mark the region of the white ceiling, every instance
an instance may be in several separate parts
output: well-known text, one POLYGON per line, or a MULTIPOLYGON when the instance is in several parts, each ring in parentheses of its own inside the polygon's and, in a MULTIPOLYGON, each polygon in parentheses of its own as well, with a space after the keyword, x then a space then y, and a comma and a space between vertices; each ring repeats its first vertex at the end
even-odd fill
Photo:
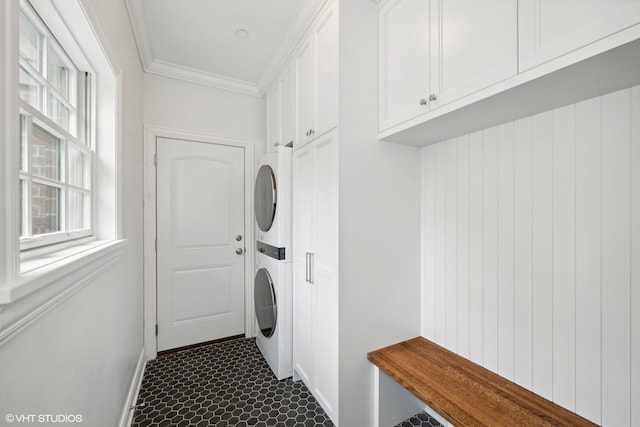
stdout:
POLYGON ((145 71, 257 96, 261 96, 266 86, 275 75, 323 0, 126 0, 142 63, 145 71), (241 39, 236 36, 237 29, 243 29, 249 32, 249 38, 241 39))

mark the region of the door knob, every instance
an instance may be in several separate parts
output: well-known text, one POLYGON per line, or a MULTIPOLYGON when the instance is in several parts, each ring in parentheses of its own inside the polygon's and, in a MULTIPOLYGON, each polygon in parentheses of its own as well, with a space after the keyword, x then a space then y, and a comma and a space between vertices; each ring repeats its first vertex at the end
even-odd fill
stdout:
POLYGON ((236 241, 240 241, 242 240, 242 236, 241 235, 237 235, 235 239, 236 241))
POLYGON ((239 255, 243 253, 243 249, 241 248, 237 248, 235 252, 239 255))
POLYGON ((426 105, 427 103, 426 99, 425 98, 421 98, 423 99, 420 99, 420 105, 426 105))
POLYGON ((430 101, 434 101, 437 100, 437 96, 434 94, 430 94, 429 99, 430 101))

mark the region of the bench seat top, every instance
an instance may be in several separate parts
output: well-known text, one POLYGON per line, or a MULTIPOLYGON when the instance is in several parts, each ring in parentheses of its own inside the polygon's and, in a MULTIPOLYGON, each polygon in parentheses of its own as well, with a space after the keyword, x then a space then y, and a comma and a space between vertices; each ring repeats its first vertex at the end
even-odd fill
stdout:
POLYGON ((368 359, 385 373, 455 426, 596 426, 592 422, 488 370, 422 337, 418 337, 368 353, 368 359))

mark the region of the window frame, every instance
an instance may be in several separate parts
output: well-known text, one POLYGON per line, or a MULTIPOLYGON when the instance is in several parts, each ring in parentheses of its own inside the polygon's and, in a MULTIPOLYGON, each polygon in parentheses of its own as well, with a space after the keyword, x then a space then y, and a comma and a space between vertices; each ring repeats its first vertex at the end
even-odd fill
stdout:
MULTIPOLYGON (((21 159, 18 163, 19 194, 17 203, 20 210, 20 252, 53 245, 52 250, 59 244, 79 239, 95 238, 94 223, 95 204, 94 177, 96 144, 92 124, 95 108, 95 100, 91 75, 96 74, 89 66, 86 57, 82 58, 85 70, 81 71, 67 53, 62 45, 28 0, 19 0, 19 28, 24 18, 38 34, 38 70, 18 53, 18 73, 24 72, 38 83, 38 109, 19 95, 19 138, 17 144, 21 159), (40 184, 59 189, 58 210, 59 231, 33 235, 32 206, 33 202, 32 191, 34 184, 40 184), (34 125, 59 141, 60 170, 58 180, 38 175, 32 170, 31 159, 34 125), (50 77, 49 59, 54 54, 70 71, 67 84, 68 97, 59 91, 50 77), (74 150, 84 157, 82 169, 83 185, 73 185, 70 180, 70 150, 74 150), (68 128, 63 127, 49 112, 51 99, 55 99, 69 111, 68 128), (70 223, 72 214, 70 207, 72 194, 83 195, 82 207, 75 211, 81 213, 82 227, 72 229, 70 223), (23 190, 27 194, 22 198, 23 190)), ((70 47, 76 52, 82 52, 76 44, 70 47)), ((18 44, 22 39, 22 33, 19 29, 18 44)))
POLYGON ((123 139, 132 132, 124 129, 125 80, 134 77, 129 77, 129 68, 124 68, 111 37, 103 26, 99 11, 93 3, 82 0, 28 0, 67 50, 68 55, 80 69, 90 69, 95 71, 89 83, 92 89, 91 138, 96 141, 94 154, 95 158, 92 180, 94 195, 93 217, 94 236, 88 237, 24 251, 20 249, 19 197, 18 184, 20 155, 18 142, 19 134, 19 58, 19 18, 20 0, 4 0, 0 9, 0 30, 5 40, 0 45, 0 132, 7 143, 0 144, 0 163, 4 169, 0 177, 0 249, 0 326, 0 341, 31 322, 32 316, 40 316, 91 282, 90 277, 94 277, 119 262, 126 253, 129 241, 124 237, 123 180, 123 139))

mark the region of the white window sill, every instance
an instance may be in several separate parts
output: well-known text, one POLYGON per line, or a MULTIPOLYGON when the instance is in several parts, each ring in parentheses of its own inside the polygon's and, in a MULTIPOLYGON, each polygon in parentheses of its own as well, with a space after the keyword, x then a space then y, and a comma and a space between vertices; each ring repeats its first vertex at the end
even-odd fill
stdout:
POLYGON ((92 271, 121 255, 127 243, 127 239, 108 241, 94 241, 70 247, 35 258, 23 261, 21 265, 22 274, 14 280, 0 285, 0 305, 10 304, 23 297, 62 279, 72 273, 76 273, 86 268, 88 272, 92 271))

